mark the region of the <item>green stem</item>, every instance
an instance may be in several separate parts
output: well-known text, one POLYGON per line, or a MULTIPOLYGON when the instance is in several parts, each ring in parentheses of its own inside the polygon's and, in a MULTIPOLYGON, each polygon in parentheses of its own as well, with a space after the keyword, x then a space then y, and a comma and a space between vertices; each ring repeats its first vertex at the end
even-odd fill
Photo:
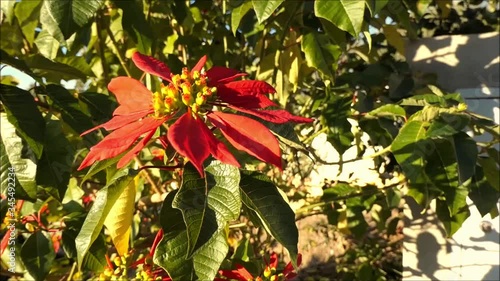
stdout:
POLYGON ((119 47, 118 49, 118 44, 109 26, 107 26, 107 28, 108 34, 112 42, 113 46, 114 47, 118 58, 120 62, 128 77, 132 77, 132 76, 123 56, 121 53, 119 47))

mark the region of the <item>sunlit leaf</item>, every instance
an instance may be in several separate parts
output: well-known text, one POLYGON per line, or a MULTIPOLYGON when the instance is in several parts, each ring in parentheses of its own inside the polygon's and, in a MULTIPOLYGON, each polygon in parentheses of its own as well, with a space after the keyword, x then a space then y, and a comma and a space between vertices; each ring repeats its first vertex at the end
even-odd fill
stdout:
POLYGON ((295 222, 295 214, 279 192, 273 182, 266 176, 257 172, 245 171, 241 171, 241 176, 240 189, 243 203, 257 214, 260 220, 260 224, 264 226, 269 233, 289 251, 293 263, 296 263, 298 252, 298 231, 295 222))
POLYGON ((314 8, 316 16, 327 19, 339 28, 348 32, 355 37, 360 33, 363 21, 364 12, 366 3, 363 1, 337 0, 338 1, 322 0, 316 0, 314 3, 314 8))
POLYGON ((103 226, 105 220, 113 206, 120 196, 123 191, 129 184, 133 180, 133 176, 129 175, 128 169, 125 169, 118 172, 97 194, 94 202, 76 239, 77 258, 79 267, 82 266, 83 259, 89 250, 92 244, 97 238, 103 226))
POLYGON ((119 255, 122 256, 128 252, 132 222, 132 218, 135 212, 136 181, 138 180, 137 175, 125 188, 110 210, 111 216, 107 216, 104 222, 104 225, 108 231, 111 238, 119 255))
POLYGON ((35 154, 37 159, 41 157, 43 149, 45 122, 41 114, 37 107, 33 96, 28 92, 19 88, 2 84, 0 87, 0 97, 7 115, 9 122, 13 124, 19 134, 28 144, 35 154))
POLYGON ((278 7, 285 0, 274 0, 264 1, 256 0, 252 0, 252 3, 259 22, 260 23, 261 23, 270 17, 278 7))

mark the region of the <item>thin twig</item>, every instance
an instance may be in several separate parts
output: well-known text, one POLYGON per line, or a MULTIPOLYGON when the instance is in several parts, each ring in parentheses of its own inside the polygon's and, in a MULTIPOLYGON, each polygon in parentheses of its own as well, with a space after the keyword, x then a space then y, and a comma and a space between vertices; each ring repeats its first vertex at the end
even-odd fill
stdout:
POLYGON ((103 70, 103 74, 106 85, 109 81, 109 78, 108 69, 106 64, 105 53, 104 54, 105 46, 104 41, 102 37, 102 31, 103 23, 102 14, 98 12, 96 22, 98 41, 98 50, 101 61, 101 63, 103 70))
POLYGON ((161 193, 156 183, 153 179, 148 170, 147 169, 143 169, 144 166, 141 160, 136 156, 134 159, 138 164, 139 166, 139 170, 143 172, 144 175, 150 184, 154 192, 157 193, 161 194, 161 193))
POLYGON ((127 65, 126 64, 125 60, 118 47, 118 44, 113 34, 113 33, 108 25, 106 28, 111 41, 112 41, 113 47, 114 47, 118 58, 127 75, 127 76, 132 77, 127 65))

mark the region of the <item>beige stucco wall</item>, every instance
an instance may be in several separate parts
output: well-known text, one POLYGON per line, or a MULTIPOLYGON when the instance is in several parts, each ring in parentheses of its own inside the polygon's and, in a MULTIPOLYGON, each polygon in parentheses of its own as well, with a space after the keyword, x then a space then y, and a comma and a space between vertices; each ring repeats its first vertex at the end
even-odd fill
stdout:
MULTIPOLYGON (((419 208, 410 200, 406 206, 405 214, 407 217, 406 226, 404 230, 405 238, 403 254, 403 280, 500 280, 500 228, 499 217, 493 219, 488 215, 483 219, 470 200, 468 202, 471 207, 471 215, 464 223, 461 229, 450 239, 444 239, 444 228, 439 224, 432 208, 422 215, 419 208), (483 232, 481 224, 489 224, 493 228, 488 232, 483 232)), ((500 114, 499 110, 500 82, 499 33, 493 32, 484 34, 443 36, 412 42, 407 45, 407 58, 413 71, 432 72, 437 74, 440 86, 447 90, 460 92, 466 100, 469 110, 494 119, 499 122, 500 114)))

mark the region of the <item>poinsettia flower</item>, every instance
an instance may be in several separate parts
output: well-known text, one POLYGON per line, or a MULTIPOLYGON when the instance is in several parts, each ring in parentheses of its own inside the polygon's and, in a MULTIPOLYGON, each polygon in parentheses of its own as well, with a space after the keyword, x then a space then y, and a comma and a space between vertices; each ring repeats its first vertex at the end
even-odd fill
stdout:
MULTIPOLYGON (((276 253, 271 253, 270 260, 267 264, 261 276, 254 277, 247 269, 240 265, 236 263, 236 270, 219 270, 219 275, 227 279, 220 278, 216 278, 217 281, 228 280, 248 281, 257 280, 255 281, 264 280, 290 280, 297 275, 294 271, 293 265, 289 262, 285 267, 281 273, 276 274, 278 262, 278 257, 276 253)), ((298 253, 297 261, 297 265, 300 266, 302 259, 302 255, 298 253)))
POLYGON ((218 128, 229 143, 239 150, 244 151, 260 160, 274 165, 281 169, 281 152, 278 141, 271 131, 261 123, 249 117, 213 110, 214 106, 221 108, 228 108, 255 116, 261 119, 275 123, 295 122, 300 123, 312 122, 312 119, 292 115, 284 110, 268 110, 262 109, 272 106, 277 106, 265 95, 277 92, 274 88, 264 81, 247 80, 233 81, 247 74, 225 67, 215 66, 203 73, 201 72, 206 62, 206 56, 202 57, 196 65, 189 71, 185 67, 180 75, 173 75, 168 67, 163 62, 137 52, 131 57, 138 68, 148 73, 159 77, 169 82, 168 86, 163 86, 159 98, 165 101, 164 106, 154 110, 157 116, 167 115, 174 111, 186 108, 186 112, 170 126, 167 135, 168 140, 176 151, 190 160, 203 177, 203 162, 210 155, 224 163, 230 164, 240 167, 238 162, 223 143, 216 138, 204 121, 209 121, 214 128, 218 128))
POLYGON ((108 135, 100 142, 91 148, 90 151, 82 162, 78 169, 81 170, 89 166, 98 161, 112 158, 128 150, 142 136, 144 137, 118 161, 117 166, 119 168, 126 166, 142 149, 152 137, 159 126, 171 116, 154 116, 155 112, 152 98, 153 94, 140 82, 132 78, 126 77, 118 77, 111 80, 107 88, 115 95, 119 105, 113 113, 113 118, 107 122, 82 133, 82 136, 102 127, 108 131, 115 130, 108 135))

